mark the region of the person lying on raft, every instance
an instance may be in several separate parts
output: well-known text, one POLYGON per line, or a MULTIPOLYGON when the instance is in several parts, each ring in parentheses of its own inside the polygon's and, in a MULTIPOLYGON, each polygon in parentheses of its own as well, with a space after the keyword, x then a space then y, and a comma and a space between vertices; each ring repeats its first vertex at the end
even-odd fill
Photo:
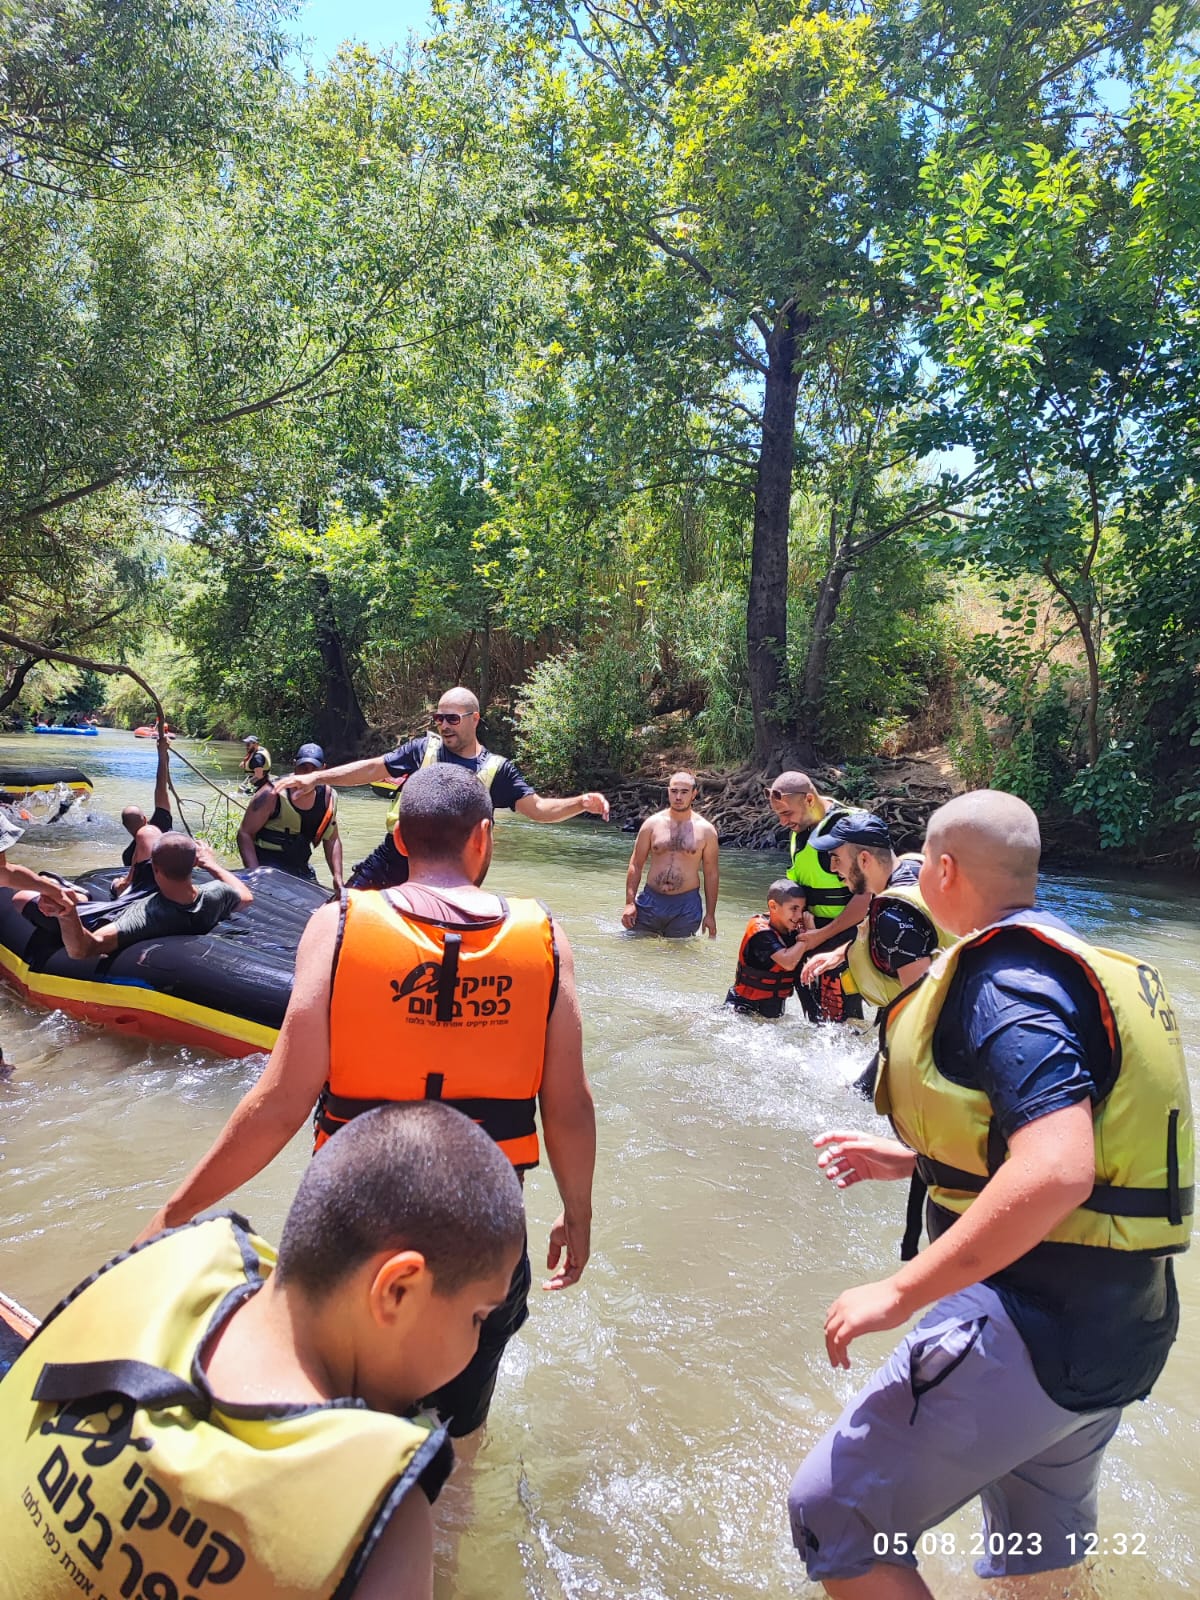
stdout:
MULTIPOLYGON (((337 824, 337 793, 331 786, 318 784, 313 790, 285 790, 274 784, 267 784, 257 793, 247 808, 236 838, 244 867, 271 866, 312 883, 318 880, 310 862, 318 844, 323 847, 336 895, 343 889, 343 850, 337 824)), ((303 776, 316 772, 324 765, 324 751, 317 743, 306 743, 298 750, 292 771, 303 776)))
POLYGON ((112 954, 142 940, 208 932, 222 919, 253 902, 252 890, 219 863, 210 847, 183 834, 170 832, 161 836, 150 857, 156 892, 120 906, 110 913, 102 927, 85 927, 75 904, 52 903, 43 895, 37 910, 58 920, 64 946, 73 959, 86 960, 112 954), (198 888, 191 879, 197 866, 209 872, 216 881, 198 888))
MULTIPOLYGON (((603 794, 594 791, 567 798, 540 797, 513 762, 489 751, 476 738, 481 711, 476 696, 466 688, 456 687, 443 694, 432 717, 436 731, 403 744, 391 753, 330 769, 285 777, 276 784, 276 792, 311 792, 319 784, 337 787, 364 785, 391 779, 404 781, 416 771, 435 765, 452 765, 466 770, 475 776, 489 794, 494 808, 509 808, 537 823, 556 823, 588 812, 609 820, 609 803, 603 794)), ((399 794, 388 811, 385 838, 364 860, 354 865, 348 887, 376 889, 399 886, 408 879, 408 860, 396 846, 393 835, 400 808, 399 794)))
POLYGON ((308 1164, 284 1224, 278 1254, 232 1213, 171 1231, 118 1258, 69 1296, 33 1337, 0 1385, 0 1500, 5 1506, 5 1594, 66 1600, 109 1552, 108 1569, 137 1571, 139 1595, 286 1595, 298 1600, 354 1595, 355 1600, 430 1600, 433 1582, 432 1507, 453 1465, 453 1449, 435 1418, 412 1414, 420 1399, 470 1361, 485 1320, 501 1304, 524 1247, 522 1192, 511 1164, 482 1129, 450 1107, 426 1103, 377 1108, 356 1119, 308 1164))
POLYGON ((767 911, 750 918, 742 937, 734 984, 727 993, 725 1003, 741 1013, 777 1019, 783 1015, 788 996, 794 992, 797 968, 805 957, 805 947, 801 941, 806 916, 804 890, 787 877, 773 882, 768 891, 767 911))
POLYGON ((4 811, 0 809, 0 886, 15 891, 14 899, 18 901, 41 896, 47 904, 66 908, 70 896, 79 892, 53 879, 44 876, 27 867, 7 862, 7 851, 24 835, 24 830, 11 821, 4 811))
POLYGON ((668 782, 668 807, 650 816, 640 828, 628 866, 626 882, 626 904, 620 921, 626 929, 673 938, 691 937, 702 927, 711 940, 718 936, 715 915, 719 886, 718 838, 714 826, 692 810, 698 784, 692 772, 679 771, 668 782), (645 889, 638 890, 648 859, 650 866, 645 889), (700 874, 704 877, 704 905, 701 909, 700 874))
POLYGON ((133 805, 124 807, 121 814, 122 824, 132 837, 131 842, 122 852, 122 863, 128 870, 112 882, 112 890, 115 897, 129 891, 152 891, 156 887, 149 859, 154 847, 163 834, 172 829, 173 820, 169 804, 168 768, 169 764, 169 742, 161 721, 158 725, 157 761, 154 794, 154 810, 148 820, 143 808, 133 805))

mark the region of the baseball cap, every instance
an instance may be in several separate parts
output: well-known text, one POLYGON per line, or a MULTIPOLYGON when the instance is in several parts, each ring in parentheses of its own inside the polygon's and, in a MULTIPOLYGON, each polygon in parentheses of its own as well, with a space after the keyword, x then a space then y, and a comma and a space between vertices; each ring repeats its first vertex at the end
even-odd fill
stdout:
POLYGON ((295 757, 294 766, 310 765, 316 768, 323 768, 325 764, 325 756, 322 747, 315 743, 306 743, 299 748, 295 757))
POLYGON ((0 852, 4 852, 19 840, 23 835, 25 830, 19 827, 4 810, 0 807, 0 852))
POLYGON ((860 848, 891 849, 891 840, 886 823, 877 815, 865 810, 858 810, 837 815, 827 826, 824 822, 809 837, 808 844, 818 851, 828 852, 844 844, 860 848))
POLYGON ((243 744, 258 743, 258 739, 256 735, 245 735, 242 740, 243 744))

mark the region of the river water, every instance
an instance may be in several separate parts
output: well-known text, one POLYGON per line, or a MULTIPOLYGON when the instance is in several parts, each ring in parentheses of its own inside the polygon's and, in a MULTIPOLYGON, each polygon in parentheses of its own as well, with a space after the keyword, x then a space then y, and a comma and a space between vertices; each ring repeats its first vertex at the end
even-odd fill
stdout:
MULTIPOLYGON (((866 1040, 792 1016, 765 1026, 721 1012, 741 930, 779 864, 763 853, 723 851, 718 942, 635 941, 619 927, 629 837, 592 820, 541 828, 502 812, 489 888, 546 899, 574 944, 599 1129, 593 1260, 576 1290, 534 1297, 529 1324, 507 1353, 490 1425, 475 1465, 443 1497, 437 1600, 683 1600, 754 1600, 808 1594, 787 1533, 785 1494, 794 1465, 895 1341, 894 1333, 859 1340, 849 1374, 829 1369, 821 1336, 825 1308, 843 1287, 884 1276, 894 1264, 905 1199, 898 1186, 864 1184, 840 1195, 818 1174, 809 1141, 822 1129, 874 1121, 847 1089, 871 1053, 866 1040)), ((0 1040, 16 1071, 0 1088, 0 1202, 7 1220, 0 1285, 38 1312, 128 1242, 213 1137, 262 1065, 118 1037, 22 1004, 0 987, 0 1040)), ((1110 1600, 1200 1593, 1200 1293, 1194 1252, 1178 1264, 1184 1329, 1151 1401, 1131 1408, 1107 1457, 1100 1529, 1145 1554, 1108 1553, 1038 1594, 1110 1600)), ((1182 1022, 1196 1094, 1200 1043, 1200 915, 1189 883, 1077 876, 1047 878, 1042 901, 1088 937, 1147 957, 1162 969, 1182 1022)), ((70 872, 115 861, 124 842, 120 805, 151 805, 154 745, 108 730, 94 740, 25 735, 0 739, 0 763, 80 764, 96 783, 92 798, 53 825, 30 828, 11 859, 70 872)), ((921 1563, 939 1599, 1031 1592, 975 1580, 968 1555, 978 1516, 969 1507, 943 1527, 957 1551, 921 1563)), ((275 1237, 309 1150, 304 1134, 235 1201, 267 1237, 275 1237)), ((342 792, 340 811, 348 866, 382 836, 385 803, 362 790, 342 792)), ((526 1184, 535 1277, 557 1201, 547 1168, 526 1184)), ((209 747, 209 770, 232 787, 240 746, 209 747)), ((180 768, 180 792, 199 797, 204 785, 180 768)))

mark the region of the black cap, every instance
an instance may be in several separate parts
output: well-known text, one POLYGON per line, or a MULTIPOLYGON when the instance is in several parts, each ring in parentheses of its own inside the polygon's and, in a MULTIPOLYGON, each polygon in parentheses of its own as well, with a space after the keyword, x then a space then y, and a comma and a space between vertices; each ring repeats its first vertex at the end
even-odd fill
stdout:
POLYGON ((891 841, 886 822, 875 814, 863 809, 837 815, 831 822, 824 822, 809 836, 808 843, 818 851, 829 852, 844 844, 860 848, 891 849, 891 841))
POLYGON ((294 764, 297 768, 302 765, 311 765, 318 769, 324 767, 325 763, 324 751, 321 746, 315 743, 306 743, 299 748, 296 754, 294 764))

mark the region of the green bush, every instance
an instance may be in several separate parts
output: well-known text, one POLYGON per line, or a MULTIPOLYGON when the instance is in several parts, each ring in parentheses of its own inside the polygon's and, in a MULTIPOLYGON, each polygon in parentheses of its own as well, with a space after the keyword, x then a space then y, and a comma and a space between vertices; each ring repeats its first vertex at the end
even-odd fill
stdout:
MULTIPOLYGON (((897 539, 884 543, 869 555, 847 585, 840 607, 829 651, 822 706, 822 745, 843 759, 876 754, 885 740, 900 732, 926 710, 932 686, 945 680, 952 670, 958 643, 958 630, 946 602, 945 580, 928 559, 897 539)), ((806 650, 812 599, 794 607, 789 623, 793 639, 792 661, 799 665, 806 650)))
POLYGON ((563 792, 623 769, 628 763, 635 745, 635 728, 645 717, 645 697, 641 682, 644 651, 614 636, 586 650, 571 647, 541 661, 530 673, 515 705, 515 739, 519 759, 537 785, 551 792, 563 792))
POLYGON ((1090 815, 1098 822, 1101 848, 1119 848, 1137 843, 1144 835, 1154 813, 1154 790, 1146 776, 1146 752, 1137 750, 1135 740, 1122 743, 1112 742, 1100 755, 1096 763, 1079 774, 1063 795, 1076 815, 1090 815))
POLYGON ((744 591, 732 585, 699 584, 673 601, 665 630, 659 619, 663 654, 699 686, 704 704, 692 717, 689 726, 699 760, 716 763, 737 762, 747 757, 754 745, 753 718, 748 685, 746 637, 746 597, 744 591))

